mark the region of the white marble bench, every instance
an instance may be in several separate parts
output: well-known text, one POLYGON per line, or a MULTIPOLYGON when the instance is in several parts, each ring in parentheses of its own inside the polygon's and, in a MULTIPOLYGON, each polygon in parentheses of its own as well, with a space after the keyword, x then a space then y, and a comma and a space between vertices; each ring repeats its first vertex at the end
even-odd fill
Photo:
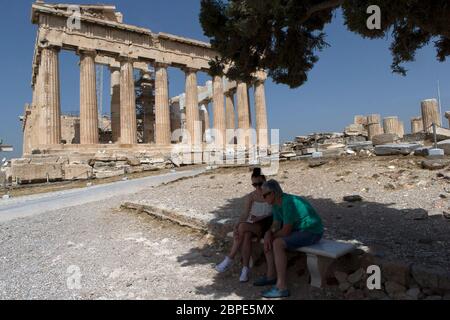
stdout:
MULTIPOLYGON (((307 257, 307 265, 311 278, 311 286, 318 288, 322 288, 325 284, 325 279, 328 269, 333 261, 349 253, 353 252, 356 248, 353 244, 341 241, 337 241, 322 239, 320 242, 314 245, 297 249, 296 252, 306 253, 307 257)), ((229 233, 227 237, 233 237, 233 233, 229 233)), ((265 240, 261 240, 262 245, 265 240)), ((255 237, 254 241, 257 241, 255 237)))

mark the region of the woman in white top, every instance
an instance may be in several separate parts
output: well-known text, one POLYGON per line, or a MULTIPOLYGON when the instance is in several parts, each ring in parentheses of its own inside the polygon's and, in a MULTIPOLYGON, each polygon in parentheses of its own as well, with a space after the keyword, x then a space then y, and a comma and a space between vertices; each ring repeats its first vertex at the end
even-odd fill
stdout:
POLYGON ((266 178, 262 173, 260 168, 255 168, 252 175, 252 184, 255 189, 255 191, 246 196, 244 209, 237 224, 234 229, 234 240, 232 248, 229 254, 221 263, 216 266, 216 270, 221 273, 227 271, 230 267, 239 251, 241 252, 243 267, 240 278, 240 282, 248 282, 249 280, 251 249, 252 251, 252 241, 254 237, 261 238, 270 227, 272 223, 272 208, 264 199, 262 191, 262 185, 266 182, 266 178))

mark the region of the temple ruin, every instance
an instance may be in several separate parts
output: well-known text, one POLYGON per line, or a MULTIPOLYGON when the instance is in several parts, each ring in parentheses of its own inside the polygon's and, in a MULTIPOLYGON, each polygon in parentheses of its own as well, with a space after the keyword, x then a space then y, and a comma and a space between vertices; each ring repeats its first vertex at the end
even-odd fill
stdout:
MULTIPOLYGON (((68 22, 71 18, 70 5, 58 4, 46 4, 41 1, 32 5, 32 23, 38 26, 37 38, 33 63, 32 82, 33 96, 31 104, 27 107, 23 120, 24 142, 24 155, 39 154, 95 153, 100 150, 117 151, 143 151, 157 154, 170 152, 172 143, 180 141, 171 137, 177 128, 189 132, 190 145, 200 145, 206 128, 204 124, 200 135, 195 128, 204 116, 204 101, 199 101, 201 94, 197 81, 197 72, 209 72, 209 62, 218 55, 207 43, 163 33, 156 34, 147 29, 141 28, 123 23, 123 17, 114 6, 80 5, 79 28, 68 28, 68 22), (62 137, 59 65, 58 57, 61 50, 72 51, 80 57, 80 83, 79 140, 72 144, 62 137), (111 143, 99 143, 99 121, 95 64, 106 65, 111 73, 111 143), (184 114, 183 122, 179 122, 179 113, 176 109, 176 98, 169 102, 168 79, 168 66, 182 69, 187 74, 183 106, 184 114), (138 97, 143 102, 143 138, 138 140, 138 123, 136 115, 136 106, 138 97), (133 76, 134 69, 141 70, 141 79, 135 83, 133 76), (140 86, 141 97, 136 96, 136 86, 140 86)), ((211 115, 215 129, 225 135, 225 129, 233 127, 231 123, 237 111, 238 129, 250 129, 251 119, 248 92, 249 87, 255 85, 255 124, 258 132, 267 131, 267 119, 264 88, 264 73, 259 78, 254 84, 240 83, 227 86, 228 80, 215 76, 210 85, 207 99, 213 103, 211 115), (237 92, 237 99, 235 108, 234 97, 237 92)), ((267 133, 262 133, 259 146, 268 147, 267 133)))

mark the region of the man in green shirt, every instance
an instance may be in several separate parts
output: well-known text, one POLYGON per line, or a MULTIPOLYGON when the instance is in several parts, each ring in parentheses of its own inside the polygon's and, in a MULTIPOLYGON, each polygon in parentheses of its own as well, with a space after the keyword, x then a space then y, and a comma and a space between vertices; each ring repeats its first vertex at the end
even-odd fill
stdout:
POLYGON ((287 262, 286 250, 293 250, 318 243, 322 238, 324 230, 321 218, 309 202, 302 198, 297 196, 284 193, 278 182, 274 180, 270 180, 263 185, 263 195, 266 202, 272 206, 273 214, 273 224, 270 230, 265 234, 264 241, 264 247, 267 264, 267 274, 263 277, 255 282, 255 286, 275 285, 273 288, 262 293, 262 296, 266 298, 277 298, 288 297, 289 293, 286 282, 287 262))

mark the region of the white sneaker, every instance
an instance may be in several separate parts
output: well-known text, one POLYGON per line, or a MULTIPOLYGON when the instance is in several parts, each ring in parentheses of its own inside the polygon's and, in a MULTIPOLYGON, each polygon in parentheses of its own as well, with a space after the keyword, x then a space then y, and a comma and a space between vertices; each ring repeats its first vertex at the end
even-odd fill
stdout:
POLYGON ((228 257, 226 257, 223 262, 222 262, 215 267, 217 268, 215 268, 217 272, 222 273, 226 272, 231 266, 233 262, 233 260, 228 257))
POLYGON ((250 269, 247 267, 243 267, 242 272, 241 270, 240 281, 241 283, 245 283, 249 281, 249 277, 250 269))

